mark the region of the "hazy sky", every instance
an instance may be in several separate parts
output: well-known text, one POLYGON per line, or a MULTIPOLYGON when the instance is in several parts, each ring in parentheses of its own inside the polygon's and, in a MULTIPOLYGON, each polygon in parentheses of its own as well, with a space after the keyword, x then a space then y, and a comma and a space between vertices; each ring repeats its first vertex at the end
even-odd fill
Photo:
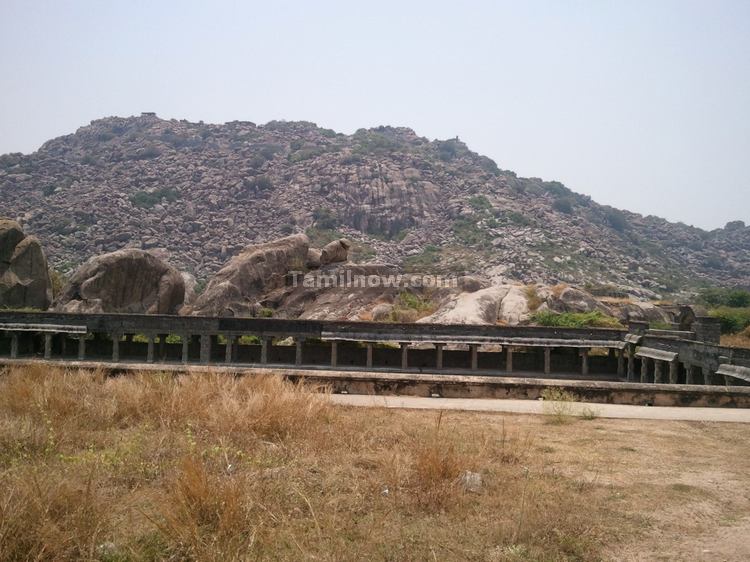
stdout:
POLYGON ((734 219, 750 220, 750 0, 732 1, 449 1, 273 1, 253 2, 0 0, 0 152, 32 152, 49 138, 68 133, 98 117, 156 111, 161 117, 218 122, 237 120, 305 119, 342 132, 383 124, 409 126, 428 138, 461 137, 470 147, 521 175, 556 180, 603 203, 712 229, 734 219))

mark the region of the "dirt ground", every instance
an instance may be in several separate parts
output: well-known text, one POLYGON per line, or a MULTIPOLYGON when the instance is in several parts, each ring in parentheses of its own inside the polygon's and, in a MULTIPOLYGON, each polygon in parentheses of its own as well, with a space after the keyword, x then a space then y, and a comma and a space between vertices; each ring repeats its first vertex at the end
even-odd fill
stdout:
MULTIPOLYGON (((621 491, 612 495, 612 504, 627 502, 626 512, 641 518, 637 533, 605 547, 602 556, 612 561, 750 561, 750 432, 746 424, 628 420, 581 420, 568 424, 551 426, 540 416, 512 416, 512 423, 536 428, 535 448, 566 474, 621 491)), ((484 423, 486 416, 463 416, 468 423, 484 423)))

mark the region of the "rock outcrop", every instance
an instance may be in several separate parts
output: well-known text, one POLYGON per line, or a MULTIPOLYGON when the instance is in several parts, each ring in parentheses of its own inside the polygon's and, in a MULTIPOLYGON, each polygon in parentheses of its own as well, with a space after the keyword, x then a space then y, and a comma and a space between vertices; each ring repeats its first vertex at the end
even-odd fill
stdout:
POLYGON ((264 295, 276 289, 283 287, 288 274, 293 271, 303 271, 307 262, 309 246, 309 239, 303 234, 297 234, 264 244, 249 246, 241 253, 233 258, 210 280, 204 291, 186 312, 193 315, 216 316, 256 316, 262 307, 258 301, 264 295))
POLYGON ((373 320, 377 314, 379 320, 388 321, 394 300, 401 290, 399 286, 379 284, 370 286, 354 286, 353 280, 374 277, 384 279, 398 274, 398 270, 395 266, 387 264, 341 264, 325 267, 318 271, 311 271, 297 279, 295 284, 276 290, 265 296, 263 303, 273 309, 275 317, 323 320, 373 320))
POLYGON ((52 299, 52 287, 46 257, 39 242, 35 237, 25 235, 19 224, 15 221, 0 219, 0 308, 31 308, 45 310, 50 306, 52 299))
POLYGON ((181 273, 175 268, 148 252, 136 249, 126 249, 92 258, 75 272, 55 303, 56 311, 86 313, 123 313, 176 314, 183 304, 185 295, 185 282, 181 273))

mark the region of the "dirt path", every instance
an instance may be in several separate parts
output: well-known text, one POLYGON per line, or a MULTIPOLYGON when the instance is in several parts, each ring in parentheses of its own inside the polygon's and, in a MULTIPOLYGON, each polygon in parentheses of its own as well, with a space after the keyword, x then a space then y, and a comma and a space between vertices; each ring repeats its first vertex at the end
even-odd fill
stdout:
MULTIPOLYGON (((521 400, 430 398, 403 396, 348 395, 334 394, 330 399, 337 404, 355 406, 418 409, 451 410, 532 414, 543 414, 543 401, 521 400)), ((587 408, 601 418, 659 420, 750 423, 750 409, 719 408, 659 407, 638 406, 611 404, 570 403, 574 414, 578 413, 587 408)))

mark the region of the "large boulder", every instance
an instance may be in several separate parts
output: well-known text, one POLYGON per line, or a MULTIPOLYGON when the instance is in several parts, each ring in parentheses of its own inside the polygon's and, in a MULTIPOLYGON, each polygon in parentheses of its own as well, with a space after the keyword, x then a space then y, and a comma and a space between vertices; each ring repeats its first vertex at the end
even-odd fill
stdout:
POLYGON ((320 263, 322 266, 333 263, 344 262, 348 260, 348 252, 352 244, 346 239, 342 238, 343 239, 336 240, 329 243, 322 248, 320 258, 320 263))
POLYGON ((56 311, 94 313, 110 312, 121 313, 172 314, 177 312, 184 302, 185 290, 185 281, 178 270, 150 253, 137 249, 124 249, 92 258, 80 267, 74 274, 56 302, 55 307, 56 311))
POLYGON ((455 296, 442 306, 434 313, 417 321, 421 323, 464 324, 487 324, 494 325, 497 321, 500 305, 510 290, 509 286, 493 286, 469 292, 463 292, 455 296))
POLYGON ((627 324, 628 321, 643 321, 651 323, 666 324, 673 322, 673 316, 668 312, 650 302, 637 301, 633 301, 617 305, 617 307, 613 307, 615 315, 622 323, 627 324))
POLYGON ((529 319, 531 312, 529 308, 528 298, 525 286, 514 285, 509 287, 508 291, 500 304, 497 317, 499 322, 510 325, 516 325, 529 319))
POLYGON ((589 293, 574 287, 564 287, 560 290, 550 289, 546 302, 550 310, 560 313, 568 312, 577 313, 585 313, 599 311, 607 315, 611 315, 612 311, 589 293))
POLYGON ((209 282, 206 288, 187 311, 191 315, 218 316, 253 316, 258 312, 258 299, 269 291, 284 287, 288 272, 304 270, 308 258, 309 240, 304 234, 297 234, 264 244, 248 246, 244 251, 230 260, 209 282))
POLYGON ((46 310, 52 302, 52 287, 46 258, 38 240, 32 236, 26 236, 18 223, 10 220, 0 219, 0 308, 30 308, 46 310))

